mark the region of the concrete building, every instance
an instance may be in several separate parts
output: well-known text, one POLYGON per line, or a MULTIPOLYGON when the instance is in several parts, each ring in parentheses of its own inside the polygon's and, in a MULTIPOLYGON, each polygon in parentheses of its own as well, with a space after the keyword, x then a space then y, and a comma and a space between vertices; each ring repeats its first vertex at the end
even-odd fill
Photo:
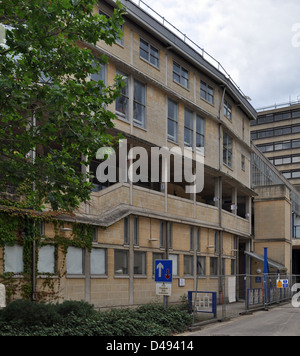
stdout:
POLYGON ((251 140, 259 149, 278 169, 289 180, 293 183, 299 192, 300 190, 300 106, 299 102, 289 103, 258 109, 258 116, 257 121, 251 123, 251 140))
MULTIPOLYGON (((121 73, 126 83, 121 96, 109 109, 117 115, 115 127, 109 131, 114 135, 123 134, 124 144, 116 153, 116 181, 100 182, 96 177, 90 203, 80 207, 75 216, 58 216, 64 225, 59 228, 49 221, 42 225, 42 241, 50 241, 39 249, 38 275, 36 289, 41 290, 46 281, 52 280, 56 296, 60 299, 86 300, 98 308, 130 306, 159 300, 154 279, 154 263, 156 259, 171 259, 173 263, 173 276, 171 302, 178 302, 190 290, 208 290, 223 293, 223 275, 235 277, 249 273, 258 257, 264 247, 270 247, 270 257, 290 272, 291 242, 289 219, 292 210, 291 187, 287 187, 288 182, 279 173, 250 142, 250 127, 257 117, 257 113, 245 96, 220 65, 201 49, 189 44, 186 37, 174 33, 169 24, 155 13, 151 14, 132 2, 123 0, 123 4, 127 7, 126 21, 123 28, 124 37, 111 47, 101 42, 94 46, 87 45, 98 59, 105 53, 110 62, 103 66, 99 75, 106 84, 112 84, 116 75, 121 73), (169 160, 159 158, 159 180, 151 180, 153 151, 162 147, 189 152, 193 160, 193 174, 197 171, 197 156, 203 159, 204 189, 196 194, 185 191, 190 182, 186 179, 180 182, 176 178, 178 173, 184 174, 184 167, 177 169, 175 156, 170 157, 170 180, 166 182, 162 178, 169 160), (93 241, 90 250, 76 245, 65 248, 51 242, 57 235, 72 239, 74 226, 79 223, 93 226, 93 241), (261 159, 279 181, 271 181, 272 187, 266 187, 265 181, 257 181, 252 190, 252 165, 254 152, 256 161, 261 159), (149 161, 146 170, 139 170, 141 181, 126 180, 128 170, 144 153, 149 161), (273 241, 265 228, 266 220, 277 233, 273 241), (265 203, 275 206, 277 217, 265 207, 265 203), (284 218, 284 225, 279 229, 273 220, 284 218), (138 156, 132 156, 128 152, 135 152, 138 156)), ((22 245, 2 248, 5 263, 0 268, 0 272, 22 273, 22 245)), ((103 0, 95 11, 110 17, 116 4, 113 0, 103 0)), ((244 297, 244 282, 236 277, 236 298, 244 297)), ((105 161, 95 159, 89 168, 96 174, 98 167, 105 161)), ((264 175, 261 164, 254 173, 258 179, 264 175)))

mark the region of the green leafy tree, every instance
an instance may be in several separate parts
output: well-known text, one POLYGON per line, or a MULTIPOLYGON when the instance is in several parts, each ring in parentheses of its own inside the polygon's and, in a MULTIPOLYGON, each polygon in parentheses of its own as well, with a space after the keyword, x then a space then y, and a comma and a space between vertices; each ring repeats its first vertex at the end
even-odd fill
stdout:
POLYGON ((41 209, 43 204, 50 203, 53 210, 71 210, 89 199, 91 191, 91 184, 82 172, 82 165, 87 165, 100 147, 114 144, 115 139, 107 133, 107 129, 113 127, 114 114, 107 110, 107 105, 113 102, 120 93, 123 81, 118 76, 112 86, 105 86, 101 80, 89 80, 90 76, 99 72, 101 66, 107 59, 102 56, 96 59, 91 48, 101 41, 111 45, 121 37, 124 11, 120 3, 110 18, 98 13, 96 0, 4 0, 0 3, 0 22, 2 26, 0 34, 5 35, 0 48, 0 190, 4 191, 11 187, 27 197, 26 203, 29 208, 41 209))

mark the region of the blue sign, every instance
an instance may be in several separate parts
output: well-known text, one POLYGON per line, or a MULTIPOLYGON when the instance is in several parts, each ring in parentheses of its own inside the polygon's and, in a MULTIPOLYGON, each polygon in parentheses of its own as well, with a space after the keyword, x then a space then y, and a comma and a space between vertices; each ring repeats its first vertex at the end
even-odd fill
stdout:
POLYGON ((155 282, 167 282, 171 283, 172 281, 172 260, 155 260, 155 282))

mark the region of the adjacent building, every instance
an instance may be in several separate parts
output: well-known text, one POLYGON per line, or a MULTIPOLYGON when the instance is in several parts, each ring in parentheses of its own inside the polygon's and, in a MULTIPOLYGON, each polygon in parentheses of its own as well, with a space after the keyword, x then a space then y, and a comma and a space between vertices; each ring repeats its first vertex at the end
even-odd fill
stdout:
POLYGON ((251 140, 258 148, 278 169, 300 192, 300 102, 293 103, 289 102, 289 103, 258 109, 258 117, 256 121, 251 123, 251 140))

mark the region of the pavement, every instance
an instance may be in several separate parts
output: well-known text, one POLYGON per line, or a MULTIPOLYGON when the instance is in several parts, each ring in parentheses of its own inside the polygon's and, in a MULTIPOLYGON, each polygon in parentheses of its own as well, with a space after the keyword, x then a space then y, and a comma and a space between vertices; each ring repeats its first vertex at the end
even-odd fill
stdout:
POLYGON ((217 317, 215 318, 210 314, 199 314, 195 316, 195 322, 183 336, 215 336, 219 335, 234 336, 240 336, 244 335, 255 336, 300 336, 300 308, 294 308, 290 302, 275 304, 266 308, 263 307, 247 311, 244 302, 238 302, 229 304, 217 306, 217 317))

